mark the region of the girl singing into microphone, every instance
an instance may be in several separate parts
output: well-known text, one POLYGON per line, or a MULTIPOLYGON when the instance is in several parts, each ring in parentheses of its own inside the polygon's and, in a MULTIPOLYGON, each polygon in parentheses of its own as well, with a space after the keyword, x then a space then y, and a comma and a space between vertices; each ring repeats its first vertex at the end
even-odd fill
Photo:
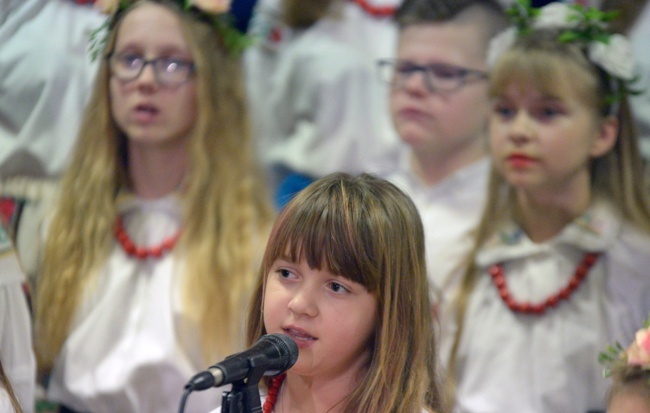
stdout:
POLYGON ((266 333, 286 334, 295 340, 299 348, 298 361, 286 374, 268 380, 265 384, 263 411, 267 413, 363 412, 384 413, 392 412, 411 413, 442 411, 436 375, 436 345, 425 270, 423 227, 415 206, 405 194, 388 182, 365 174, 355 178, 345 174, 333 174, 320 179, 298 194, 287 206, 275 222, 266 250, 248 318, 248 342, 253 343, 266 333))

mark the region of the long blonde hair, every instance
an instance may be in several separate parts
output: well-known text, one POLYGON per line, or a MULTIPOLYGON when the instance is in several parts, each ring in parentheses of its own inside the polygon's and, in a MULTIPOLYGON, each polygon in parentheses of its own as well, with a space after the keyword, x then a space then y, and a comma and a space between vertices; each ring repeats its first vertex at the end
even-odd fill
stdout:
MULTIPOLYGON (((619 120, 618 137, 614 146, 608 153, 591 161, 591 190, 593 195, 607 199, 621 214, 625 220, 650 235, 650 202, 643 180, 642 163, 628 103, 625 99, 613 105, 606 98, 611 91, 607 76, 589 61, 579 44, 559 42, 557 31, 538 30, 518 39, 515 45, 500 58, 490 75, 490 96, 497 97, 511 84, 531 85, 541 91, 557 96, 567 92, 559 90, 564 84, 556 80, 569 77, 581 102, 592 110, 596 119, 605 119, 614 109, 619 120)), ((449 383, 453 393, 456 357, 462 334, 466 309, 471 295, 479 276, 479 271, 474 262, 475 256, 489 238, 494 235, 504 220, 513 217, 515 209, 515 196, 513 190, 493 167, 489 179, 486 206, 475 234, 474 246, 465 263, 465 269, 460 288, 454 302, 454 313, 458 326, 454 339, 449 366, 449 383)))
POLYGON ((420 217, 412 201, 392 184, 369 175, 354 177, 344 174, 332 174, 317 181, 302 191, 287 205, 274 224, 267 246, 248 317, 248 341, 250 345, 266 333, 261 314, 265 280, 276 258, 288 254, 296 261, 303 255, 310 267, 327 269, 363 285, 377 297, 378 309, 375 331, 368 344, 370 357, 356 387, 345 400, 344 412, 403 413, 419 413, 424 407, 442 412, 436 372, 437 353, 434 328, 430 308, 424 256, 424 235, 420 217))
MULTIPOLYGON (((259 261, 261 248, 274 214, 252 155, 248 120, 241 81, 240 59, 227 52, 216 29, 181 9, 176 1, 154 0, 173 11, 179 19, 196 65, 198 115, 190 138, 187 183, 183 196, 184 230, 177 249, 184 257, 184 304, 186 312, 196 323, 201 334, 203 352, 206 358, 230 353, 236 349, 237 337, 241 335, 242 313, 254 281, 255 263, 259 261)), ((48 231, 41 274, 36 291, 36 326, 37 354, 42 367, 50 368, 68 334, 78 305, 92 278, 105 261, 113 245, 113 226, 117 215, 116 196, 120 189, 129 185, 126 161, 126 137, 118 129, 111 115, 108 85, 110 75, 106 57, 114 46, 120 19, 111 30, 97 76, 97 80, 80 129, 79 138, 68 169, 62 179, 61 198, 48 231)), ((134 1, 133 7, 148 1, 144 1, 134 1)))

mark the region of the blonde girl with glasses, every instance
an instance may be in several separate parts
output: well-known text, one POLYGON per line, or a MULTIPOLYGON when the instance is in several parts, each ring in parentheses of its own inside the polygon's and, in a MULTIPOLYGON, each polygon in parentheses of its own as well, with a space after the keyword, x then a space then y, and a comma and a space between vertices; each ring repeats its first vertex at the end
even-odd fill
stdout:
MULTIPOLYGON (((48 397, 62 405, 62 412, 176 412, 185 382, 197 371, 243 347, 243 315, 272 215, 251 153, 238 56, 227 41, 223 17, 229 2, 212 3, 176 0, 99 1, 112 15, 93 95, 85 113, 78 144, 62 182, 59 199, 48 224, 44 255, 36 292, 36 347, 42 373, 50 373, 48 397)), ((187 412, 205 412, 221 399, 217 393, 206 392, 191 399, 187 412)))

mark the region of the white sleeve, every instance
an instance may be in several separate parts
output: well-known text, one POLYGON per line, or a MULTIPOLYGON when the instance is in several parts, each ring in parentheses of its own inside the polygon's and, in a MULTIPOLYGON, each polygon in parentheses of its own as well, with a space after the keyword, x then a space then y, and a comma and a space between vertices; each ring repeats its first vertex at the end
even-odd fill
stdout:
POLYGON ((59 176, 65 166, 69 153, 76 140, 77 132, 95 75, 97 61, 91 61, 87 50, 91 33, 103 24, 104 18, 95 7, 78 5, 69 0, 9 0, 8 14, 0 17, 0 102, 0 175, 4 177, 18 175, 41 177, 59 176))
POLYGON ((381 85, 375 72, 374 65, 343 44, 325 39, 318 40, 305 37, 299 40, 292 51, 280 64, 269 110, 274 118, 269 132, 276 134, 277 145, 269 153, 270 163, 283 165, 295 171, 316 177, 337 171, 356 173, 368 170, 396 157, 398 141, 390 125, 390 119, 382 104, 381 85))
POLYGON ((650 160, 650 52, 647 47, 647 40, 650 35, 650 2, 643 9, 630 32, 629 37, 633 47, 634 55, 637 65, 638 80, 632 85, 632 89, 642 92, 630 97, 630 101, 634 118, 638 129, 639 139, 641 151, 643 156, 646 160, 650 160))
POLYGON ((0 355, 3 367, 24 412, 29 413, 34 412, 34 404, 36 372, 36 363, 32 348, 32 336, 30 315, 22 285, 25 280, 24 275, 14 252, 5 248, 4 252, 0 254, 0 355))

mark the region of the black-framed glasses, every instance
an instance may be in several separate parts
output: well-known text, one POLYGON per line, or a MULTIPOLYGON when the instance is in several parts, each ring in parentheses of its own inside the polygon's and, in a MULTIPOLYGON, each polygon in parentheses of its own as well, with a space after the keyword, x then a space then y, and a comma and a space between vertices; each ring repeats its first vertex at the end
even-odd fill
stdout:
POLYGON ((424 65, 420 65, 407 60, 391 59, 378 60, 378 67, 381 79, 389 84, 393 87, 402 87, 414 73, 422 72, 427 90, 432 93, 437 91, 450 92, 458 89, 465 85, 468 81, 478 79, 487 79, 488 75, 487 71, 476 70, 448 64, 439 63, 424 65))
POLYGON ((146 66, 151 64, 153 68, 156 80, 161 84, 169 86, 177 86, 187 81, 195 70, 194 63, 190 61, 176 58, 166 57, 161 57, 147 60, 141 55, 133 53, 110 53, 107 57, 109 62, 109 66, 112 74, 119 79, 123 81, 131 81, 137 79, 141 74, 146 66))

